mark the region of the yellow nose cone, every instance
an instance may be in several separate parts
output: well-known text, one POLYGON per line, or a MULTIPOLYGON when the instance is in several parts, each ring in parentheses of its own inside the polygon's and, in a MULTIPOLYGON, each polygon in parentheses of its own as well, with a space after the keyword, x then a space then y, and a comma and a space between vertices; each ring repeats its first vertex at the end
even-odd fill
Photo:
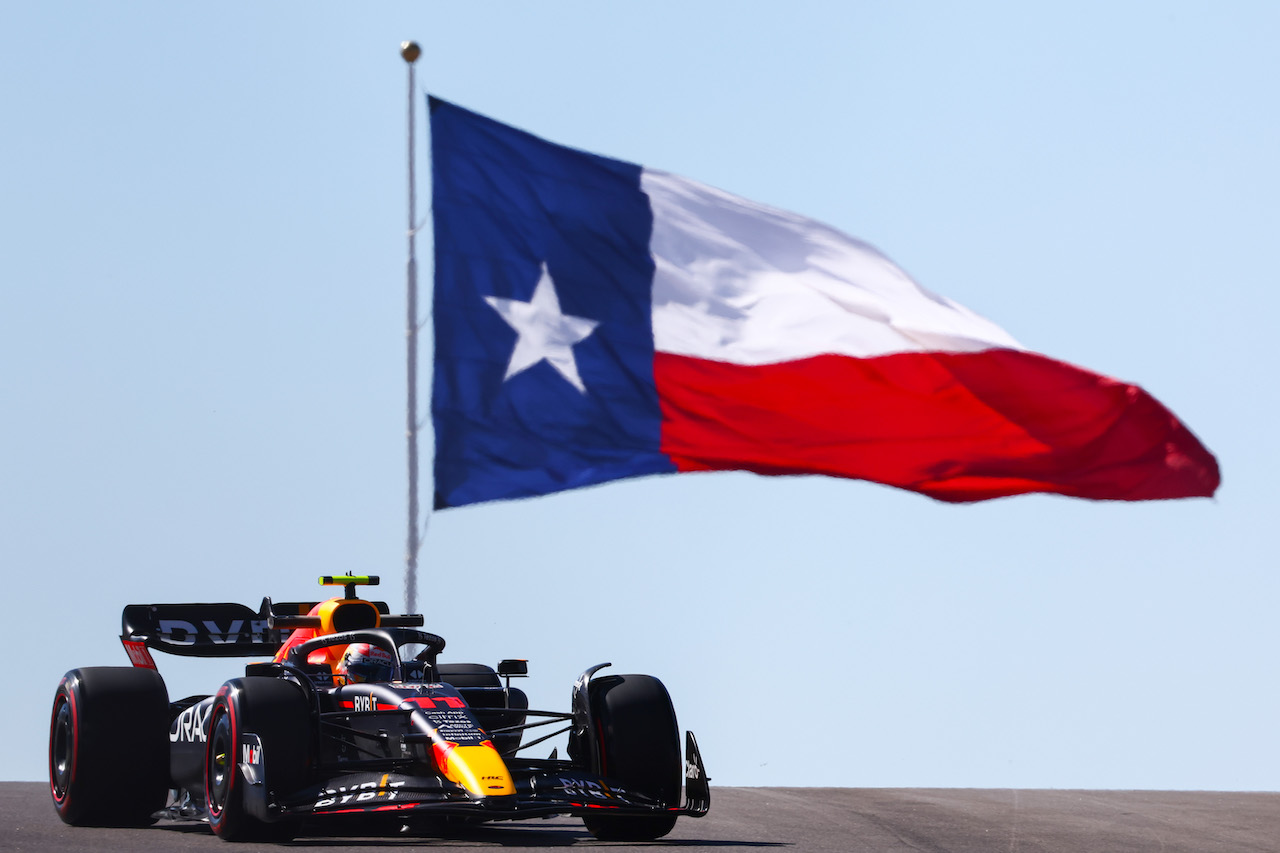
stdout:
POLYGON ((435 745, 436 760, 446 778, 462 786, 474 796, 480 797, 512 795, 516 791, 506 764, 488 740, 481 744, 471 746, 435 745))

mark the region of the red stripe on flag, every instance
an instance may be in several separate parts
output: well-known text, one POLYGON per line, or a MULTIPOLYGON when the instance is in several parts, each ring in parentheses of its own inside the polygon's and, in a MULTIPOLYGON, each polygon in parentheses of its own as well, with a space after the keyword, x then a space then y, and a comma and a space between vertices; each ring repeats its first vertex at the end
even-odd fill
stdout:
POLYGON ((655 379, 663 414, 662 449, 681 470, 747 470, 762 474, 817 474, 871 480, 957 503, 1031 492, 1049 492, 1095 499, 1143 500, 1212 495, 1220 482, 1217 461, 1176 417, 1142 389, 1034 353, 997 349, 973 353, 903 353, 865 359, 826 355, 773 365, 744 366, 661 353, 655 355, 655 379))

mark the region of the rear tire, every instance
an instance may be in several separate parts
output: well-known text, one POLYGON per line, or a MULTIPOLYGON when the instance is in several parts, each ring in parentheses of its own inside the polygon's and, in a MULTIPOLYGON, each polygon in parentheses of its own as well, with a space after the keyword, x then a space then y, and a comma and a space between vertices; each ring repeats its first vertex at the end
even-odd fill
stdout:
POLYGON ((155 670, 129 667, 88 667, 67 672, 55 693, 51 719, 49 750, 50 789, 55 810, 65 823, 78 826, 144 826, 155 822, 154 813, 165 807, 169 788, 168 696, 163 680, 155 670))
POLYGON ((437 670, 440 680, 451 685, 461 691, 467 688, 498 688, 502 686, 502 682, 494 669, 484 664, 468 663, 437 664, 437 670))
MULTIPOLYGON (((678 726, 669 695, 659 679, 644 675, 612 675, 593 680, 589 686, 589 697, 596 728, 595 770, 602 776, 629 790, 658 799, 669 809, 680 806, 682 767, 678 726)), ((599 814, 583 815, 584 824, 595 838, 603 840, 644 841, 665 836, 674 826, 677 816, 673 813, 638 816, 599 814)))
MULTIPOLYGON (((518 688, 505 689, 501 678, 494 669, 484 664, 468 663, 438 664, 439 679, 457 689, 483 727, 489 731, 506 727, 519 726, 525 724, 528 701, 526 694, 518 688)), ((518 750, 523 732, 518 730, 492 735, 492 741, 501 756, 510 757, 518 750)))
POLYGON ((204 773, 206 804, 210 826, 216 835, 227 841, 286 841, 293 837, 298 825, 296 820, 265 821, 251 813, 247 802, 248 784, 238 764, 242 754, 242 734, 255 733, 261 742, 260 771, 270 792, 276 795, 293 793, 305 785, 310 763, 309 706, 301 687, 291 681, 266 677, 246 677, 228 682, 219 691, 211 709, 204 773))

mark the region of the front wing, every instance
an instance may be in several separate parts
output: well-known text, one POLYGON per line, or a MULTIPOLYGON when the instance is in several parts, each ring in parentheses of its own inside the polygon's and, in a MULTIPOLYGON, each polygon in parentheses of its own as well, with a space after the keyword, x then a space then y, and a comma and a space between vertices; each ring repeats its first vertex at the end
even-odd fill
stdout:
POLYGON ((699 818, 707 813, 710 802, 709 785, 694 734, 686 733, 685 801, 682 805, 661 803, 639 791, 630 791, 607 780, 551 760, 512 768, 515 794, 477 799, 460 787, 434 775, 425 776, 396 773, 357 773, 345 775, 282 797, 279 802, 266 804, 266 817, 271 820, 336 816, 340 815, 401 816, 412 813, 465 817, 486 821, 515 820, 561 814, 579 815, 590 812, 607 812, 623 815, 651 815, 664 812, 699 818))

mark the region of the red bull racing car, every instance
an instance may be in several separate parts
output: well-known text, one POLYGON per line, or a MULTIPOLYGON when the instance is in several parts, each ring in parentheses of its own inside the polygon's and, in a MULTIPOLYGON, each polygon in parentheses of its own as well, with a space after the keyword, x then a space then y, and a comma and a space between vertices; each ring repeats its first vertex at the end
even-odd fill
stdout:
POLYGON ((71 825, 147 825, 158 819, 205 820, 226 840, 284 840, 303 832, 325 833, 325 822, 353 817, 386 818, 398 828, 422 818, 493 821, 562 815, 580 815, 590 833, 600 839, 647 840, 667 835, 680 815, 700 817, 709 809, 708 781, 694 735, 686 732, 683 761, 675 713, 664 685, 649 675, 597 675, 607 664, 592 666, 576 681, 568 712, 536 711, 510 679, 527 675, 525 661, 506 660, 496 666, 437 662, 446 641, 422 628, 422 615, 391 615, 386 604, 357 598, 356 585, 377 583, 377 578, 345 576, 319 579, 345 588, 343 596, 320 602, 263 603, 257 612, 239 603, 126 605, 121 638, 133 666, 80 668, 64 675, 53 701, 49 751, 50 787, 60 819, 71 825), (150 650, 182 655, 266 657, 210 694, 171 701, 150 650), (526 758, 521 752, 567 733, 567 757, 526 758))

